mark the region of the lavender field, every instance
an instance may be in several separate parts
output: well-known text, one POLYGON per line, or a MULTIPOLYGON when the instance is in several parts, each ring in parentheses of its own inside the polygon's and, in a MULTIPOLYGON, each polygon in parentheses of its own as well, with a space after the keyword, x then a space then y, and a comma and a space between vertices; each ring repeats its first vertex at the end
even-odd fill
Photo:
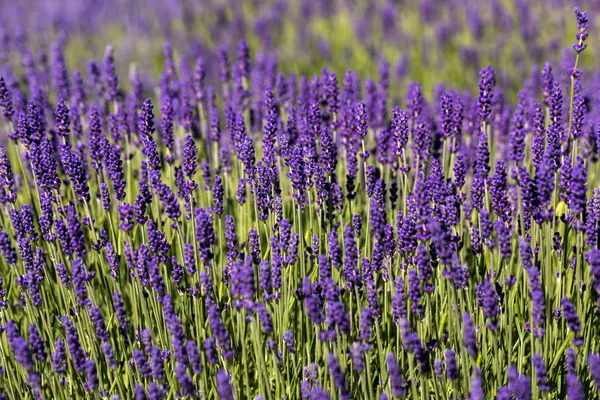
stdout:
POLYGON ((218 1, 74 1, 27 0, 0 4, 0 399, 261 399, 265 400, 380 399, 570 399, 597 399, 600 395, 600 56, 600 3, 531 0, 218 1))

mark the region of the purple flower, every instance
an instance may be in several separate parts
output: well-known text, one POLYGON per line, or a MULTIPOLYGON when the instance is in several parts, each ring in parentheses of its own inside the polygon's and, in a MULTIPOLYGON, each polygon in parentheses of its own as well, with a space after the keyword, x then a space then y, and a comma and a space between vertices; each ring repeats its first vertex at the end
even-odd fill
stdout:
POLYGON ((351 396, 348 390, 348 384, 343 370, 337 359, 334 354, 330 353, 328 356, 328 367, 333 381, 336 387, 339 391, 340 399, 350 399, 351 396))
POLYGON ((194 247, 193 245, 189 243, 185 243, 184 248, 184 261, 183 263, 186 268, 186 271, 191 275, 193 275, 196 271, 196 263, 194 253, 194 247))
POLYGON ((296 352, 294 337, 292 331, 288 330, 288 331, 284 332, 282 339, 287 349, 290 354, 295 354, 296 352))
POLYGON ((147 400, 146 392, 144 386, 142 386, 138 384, 136 384, 134 388, 134 396, 135 400, 147 400))
POLYGON ((105 135, 102 131, 102 120, 98 109, 94 106, 90 109, 89 122, 89 136, 88 145, 89 153, 94 169, 99 169, 102 164, 102 161, 106 156, 107 149, 109 144, 105 135))
POLYGON ((56 124, 56 133, 64 139, 67 140, 69 135, 70 129, 70 125, 69 110, 67 105, 64 100, 60 100, 57 105, 55 114, 56 124))
POLYGON ((442 361, 438 359, 437 358, 434 362, 434 372, 435 376, 439 379, 442 379, 443 377, 444 367, 442 361))
MULTIPOLYGON (((165 146, 170 152, 170 157, 173 157, 174 146, 173 127, 174 111, 171 97, 167 96, 163 96, 161 107, 161 113, 162 117, 161 119, 162 135, 162 140, 165 146)), ((172 162, 169 158, 167 161, 172 162)))
POLYGON ((1 276, 0 278, 0 309, 3 308, 7 308, 8 306, 8 300, 6 300, 7 291, 6 288, 3 287, 3 280, 1 276))
POLYGON ((587 398, 582 384, 579 379, 577 375, 573 373, 569 373, 566 380, 567 382, 567 398, 570 400, 584 400, 587 398))
POLYGON ((420 281, 416 271, 413 269, 408 270, 408 296, 411 303, 411 308, 412 312, 416 314, 420 314, 423 309, 421 303, 420 305, 422 295, 420 281))
POLYGON ((236 191, 236 201, 241 205, 245 204, 246 200, 246 179, 242 178, 238 180, 238 185, 236 191))
POLYGON ((260 237, 257 231, 252 228, 249 233, 248 244, 253 263, 258 264, 260 260, 261 251, 260 244, 260 237))
POLYGON ((12 95, 5 82, 3 77, 0 75, 0 107, 2 108, 2 112, 3 116, 6 120, 11 121, 15 111, 13 107, 12 95))
POLYGON ((541 85, 543 100, 544 105, 550 105, 550 98, 554 84, 554 77, 552 72, 552 68, 550 63, 546 62, 543 66, 541 73, 541 85))
POLYGON ((111 344, 108 342, 103 342, 100 347, 102 351, 105 356, 107 364, 111 369, 116 369, 117 367, 117 362, 116 362, 111 344))
POLYGON ((148 220, 147 225, 148 244, 150 251, 156 255, 161 262, 166 262, 167 258, 166 256, 169 251, 170 246, 166 238, 165 233, 160 230, 155 222, 151 220, 148 220))
POLYGON ((453 349, 448 349, 444 352, 446 363, 446 368, 447 378, 452 381, 459 378, 458 368, 455 353, 453 349))
POLYGON ((143 377, 150 377, 151 371, 148 362, 146 354, 142 351, 134 348, 133 353, 133 359, 138 370, 140 375, 143 377))
POLYGON ((153 136, 155 129, 153 106, 151 99, 146 99, 143 104, 139 116, 138 125, 138 129, 143 146, 142 153, 146 156, 149 168, 156 171, 160 170, 160 161, 156 143, 153 138, 153 136))
POLYGON ((597 389, 600 389, 600 356, 596 354, 590 353, 588 357, 588 362, 590 370, 590 375, 591 375, 593 379, 597 389))
POLYGON ((205 64, 203 58, 200 57, 196 59, 193 75, 192 84, 197 100, 203 100, 204 96, 204 82, 206 74, 205 64))
POLYGON ((244 172, 248 177, 252 178, 255 173, 255 162, 256 162, 254 145, 251 137, 246 134, 244 120, 242 115, 238 114, 236 122, 237 132, 238 130, 239 141, 235 144, 239 146, 238 157, 244 166, 244 172))
POLYGON ((80 373, 85 371, 86 367, 86 356, 79 339, 79 335, 75 327, 68 317, 60 317, 62 324, 66 331, 67 341, 68 346, 71 356, 75 370, 80 373))
POLYGON ((171 296, 167 293, 162 298, 162 309, 167 328, 170 333, 173 348, 177 364, 183 364, 184 373, 177 373, 177 377, 182 378, 184 384, 186 380, 184 375, 186 375, 185 366, 188 362, 186 348, 185 349, 186 338, 179 317, 175 311, 171 296))
POLYGON ((502 258, 509 259, 512 253, 511 235, 511 226, 507 227, 502 221, 498 219, 494 225, 494 227, 498 235, 498 240, 500 249, 500 253, 502 258))
POLYGON ((329 108, 329 112, 333 114, 337 114, 339 109, 339 92, 338 81, 337 77, 335 73, 325 73, 324 79, 326 80, 325 85, 325 89, 327 104, 329 108))
POLYGON ((359 342, 354 342, 350 347, 348 351, 350 357, 352 361, 354 371, 359 373, 363 371, 365 366, 364 363, 364 352, 367 346, 359 342))
POLYGON ((185 174, 189 179, 193 180, 195 175, 197 171, 198 163, 197 156, 198 158, 198 150, 195 142, 192 136, 188 134, 185 138, 183 148, 183 161, 182 159, 183 170, 185 174))
MULTIPOLYGON (((566 296, 561 299, 562 309, 562 314, 566 321, 568 325, 570 330, 574 332, 577 335, 582 329, 580 320, 574 305, 573 305, 566 296)), ((574 340, 574 342, 578 342, 577 337, 574 340)))
POLYGON ((28 330, 29 336, 29 346, 31 350, 32 354, 37 361, 46 361, 46 355, 45 346, 42 338, 35 324, 31 324, 28 330))
POLYGON ((80 202, 89 201, 90 199, 89 188, 87 183, 86 168, 80 156, 68 146, 64 145, 61 145, 59 150, 60 158, 63 168, 71 183, 72 187, 80 202))
POLYGON ((331 332, 335 332, 337 327, 340 333, 346 334, 350 333, 351 328, 349 316, 345 309, 344 305, 338 300, 332 300, 327 301, 325 309, 326 309, 326 315, 325 322, 331 332))
POLYGON ((209 323, 212 332, 215 337, 225 359, 230 359, 234 356, 234 352, 231 348, 231 340, 227 331, 221 319, 220 313, 217 305, 211 300, 207 298, 206 305, 207 303, 209 323))
POLYGON ((121 92, 119 88, 119 82, 114 63, 114 51, 112 45, 109 44, 106 49, 104 60, 104 69, 102 78, 107 92, 107 100, 114 102, 118 101, 121 96, 121 92))
POLYGON ((215 235, 213 225, 213 216, 209 209, 198 208, 195 212, 196 224, 196 239, 198 246, 199 255, 200 259, 206 263, 207 263, 213 258, 212 246, 215 242, 215 235))
POLYGON ((387 370, 390 380, 391 395, 398 397, 403 397, 407 395, 406 383, 402 375, 401 370, 396 358, 392 352, 388 352, 385 359, 386 361, 387 370))
POLYGON ((115 291, 113 295, 113 305, 115 309, 115 313, 117 317, 119 324, 119 329, 121 333, 125 333, 129 326, 129 324, 125 307, 121 293, 115 291))
POLYGON ((582 158, 578 156, 576 162, 571 171, 569 185, 569 205, 573 213, 578 214, 582 213, 585 209, 587 198, 587 172, 582 158))
POLYGON ((419 370, 424 373, 428 373, 430 370, 429 356, 426 349, 423 346, 417 333, 412 331, 410 323, 407 319, 401 319, 399 325, 404 347, 408 352, 413 353, 419 365, 419 370))
POLYGON ((417 240, 416 236, 417 232, 416 225, 414 219, 410 216, 404 217, 402 210, 398 212, 396 227, 398 234, 398 252, 401 254, 406 254, 411 252, 415 250, 417 245, 417 240))
POLYGON ((420 244, 417 250, 416 262, 419 274, 419 278, 423 281, 423 291, 427 293, 432 293, 434 289, 434 285, 428 282, 433 278, 433 273, 431 260, 430 255, 426 248, 423 244, 420 244))
MULTIPOLYGON (((482 385, 483 385, 480 367, 476 367, 473 372, 471 383, 471 389, 469 395, 469 400, 485 400, 485 394, 482 385)), ((522 397, 516 397, 520 399, 522 397)))
POLYGON ((490 117, 492 110, 491 106, 492 106, 493 89, 495 85, 495 76, 494 71, 490 65, 482 70, 479 75, 480 76, 478 104, 479 104, 478 110, 478 114, 482 122, 486 123, 490 123, 490 117))
POLYGON ((453 111, 453 98, 451 94, 445 91, 440 98, 440 118, 439 116, 440 124, 440 132, 443 137, 447 138, 453 134, 454 130, 454 121, 453 119, 454 115, 453 111))
MULTIPOLYGON (((588 216, 585 229, 586 233, 586 243, 591 246, 595 246, 597 242, 600 231, 598 227, 600 220, 600 189, 595 189, 592 197, 588 202, 587 208, 588 216)), ((596 278, 596 285, 600 285, 600 269, 592 268, 593 274, 596 278)), ((589 255, 588 262, 593 266, 597 265, 593 261, 592 255, 589 255)), ((595 259, 600 261, 600 255, 595 259)), ((598 292, 600 292, 599 288, 598 292)))
POLYGON ((370 308, 366 307, 362 310, 360 317, 360 336, 363 341, 368 343, 371 339, 372 335, 373 319, 373 314, 370 308))
POLYGON ((127 232, 132 230, 134 225, 133 223, 134 217, 133 208, 130 204, 126 203, 122 203, 116 208, 119 214, 119 218, 120 222, 119 227, 123 230, 127 232))
POLYGON ((149 400, 163 400, 166 396, 168 392, 167 388, 164 387, 156 384, 154 382, 150 382, 149 384, 148 391, 148 396, 149 400))
POLYGON ((540 272, 537 267, 532 265, 531 256, 531 249, 526 242, 520 242, 519 247, 523 266, 528 272, 530 287, 530 295, 532 299, 532 319, 535 326, 534 327, 533 333, 535 337, 543 337, 544 333, 544 316, 545 312, 544 295, 540 280, 540 272))
POLYGON ((111 146, 109 145, 107 149, 106 160, 106 166, 110 180, 112 181, 112 186, 115 193, 115 198, 120 201, 124 200, 125 196, 126 180, 125 182, 122 161, 119 149, 115 146, 111 146))
POLYGON ((237 72, 241 78, 249 79, 250 74, 250 52, 248 44, 246 40, 242 39, 238 44, 237 53, 237 72))
POLYGON ((16 199, 16 195, 14 187, 14 178, 11 165, 5 149, 4 147, 0 145, 0 198, 2 202, 6 201, 10 203, 14 203, 16 199))
POLYGON ((415 122, 415 126, 413 130, 413 150, 415 157, 415 163, 416 167, 421 168, 423 163, 430 157, 430 150, 432 143, 432 131, 431 126, 427 120, 422 116, 418 116, 415 122))
POLYGON ((196 391, 193 380, 188 374, 186 364, 178 361, 175 367, 175 374, 181 388, 182 392, 184 396, 194 397, 196 395, 196 391))
POLYGON ((576 140, 583 135, 584 118, 587 110, 584 102, 584 98, 581 94, 577 93, 574 95, 573 106, 573 113, 571 125, 571 129, 570 133, 573 139, 576 140))
POLYGON ((32 168, 38 185, 43 188, 52 189, 58 189, 60 185, 60 181, 57 174, 57 164, 53 145, 48 137, 43 137, 39 143, 34 142, 30 145, 28 154, 31 161, 32 168))
POLYGON ((216 347, 216 344, 214 339, 209 337, 204 342, 204 348, 206 357, 208 364, 213 365, 217 363, 218 363, 218 355, 216 347))
POLYGON ((71 274, 77 303, 83 306, 87 306, 91 304, 90 298, 89 300, 86 285, 87 280, 88 282, 88 272, 85 271, 84 263, 81 258, 75 258, 72 262, 71 274))
POLYGON ((102 342, 108 341, 110 337, 107 331, 106 326, 103 319, 102 313, 98 307, 93 306, 89 308, 90 318, 95 328, 96 335, 102 342))
POLYGON ((5 260, 6 264, 16 264, 18 259, 16 249, 12 245, 11 239, 7 232, 0 232, 0 251, 5 260))
POLYGON ((319 155, 322 165, 323 163, 324 172, 329 176, 335 173, 336 168, 337 164, 337 148, 332 135, 328 128, 324 128, 321 133, 321 147, 322 151, 319 155))
POLYGON ((100 194, 102 206, 105 211, 106 211, 110 210, 111 204, 110 195, 109 191, 108 186, 105 182, 102 182, 100 186, 100 194))
POLYGON ((496 400, 511 400, 512 398, 512 394, 508 387, 505 386, 500 388, 499 387, 497 395, 496 400))
POLYGON ((503 160, 499 160, 496 165, 496 170, 489 184, 490 189, 489 190, 492 208, 501 219, 505 222, 509 222, 511 219, 511 207, 508 199, 507 190, 508 187, 507 182, 506 166, 503 160))
POLYGON ((354 117, 355 119, 354 124, 354 128, 358 136, 362 139, 367 135, 368 128, 367 125, 367 107, 365 102, 361 101, 355 106, 354 117))
POLYGON ((546 133, 545 124, 545 119, 544 112, 538 102, 533 107, 533 111, 532 122, 533 128, 535 135, 533 140, 532 149, 532 162, 538 169, 542 162, 544 150, 544 142, 546 133))
POLYGON ((186 344, 186 350, 192 370, 193 374, 200 374, 203 369, 201 361, 201 356, 197 345, 194 340, 188 340, 186 344))
POLYGON ((299 208, 303 210, 306 199, 305 189, 306 181, 306 173, 303 149, 301 145, 296 145, 292 152, 290 163, 290 170, 287 174, 288 178, 290 178, 293 190, 292 196, 297 202, 299 208))
POLYGON ((21 364, 27 371, 32 371, 34 367, 34 361, 33 354, 26 340, 21 335, 14 321, 10 320, 4 327, 9 344, 14 354, 15 360, 21 364))
POLYGON ((276 103, 275 102, 274 95, 271 88, 267 87, 264 92, 264 104, 263 104, 266 116, 266 120, 263 129, 263 163, 269 167, 273 167, 276 162, 276 151, 275 147, 278 134, 279 117, 276 103))
POLYGON ((509 143, 511 151, 511 159, 518 164, 522 162, 525 156, 526 123, 525 118, 525 105, 527 93, 521 91, 519 94, 519 100, 511 121, 511 126, 509 134, 509 143))
POLYGON ((62 375, 65 374, 67 366, 67 359, 65 343, 62 339, 58 339, 55 343, 55 350, 51 357, 52 364, 54 372, 58 375, 62 375))
POLYGON ((225 83, 230 80, 231 77, 230 64, 227 52, 223 47, 219 47, 217 56, 219 69, 219 79, 225 83))
POLYGON ((561 143, 560 143, 563 130, 562 111, 563 96, 561 87, 558 82, 554 82, 549 100, 550 117, 547 135, 546 157, 552 170, 556 170, 560 164, 561 143))
POLYGON ((532 361, 535 371, 538 389, 542 392, 546 392, 550 391, 550 387, 548 383, 548 378, 546 368, 542 356, 538 354, 534 354, 532 357, 532 361))
POLYGON ((573 10, 577 20, 577 29, 576 38, 577 42, 573 46, 574 49, 578 54, 585 50, 586 46, 584 43, 588 36, 587 30, 588 28, 588 20, 587 13, 581 11, 579 7, 575 7, 573 10))
POLYGON ((399 321, 406 318, 407 314, 405 299, 404 288, 404 279, 400 277, 396 277, 395 282, 395 292, 392 298, 392 314, 396 323, 399 323, 399 321))
POLYGON ((34 101, 27 101, 27 114, 20 114, 18 125, 18 135, 21 140, 27 147, 34 143, 39 144, 44 136, 45 134, 45 122, 43 116, 43 114, 34 101))
POLYGON ((302 289, 304 297, 304 306, 307 314, 313 323, 318 325, 324 321, 323 310, 323 303, 320 297, 315 293, 313 288, 308 277, 304 277, 302 284, 302 289))
POLYGON ((214 179, 213 189, 213 193, 214 211, 217 215, 221 215, 224 211, 223 202, 224 190, 221 177, 217 174, 214 179))
POLYGON ((200 274, 200 282, 203 291, 206 296, 212 296, 213 292, 212 280, 211 279, 210 274, 206 271, 202 271, 200 274))
POLYGON ((494 330, 498 328, 497 316, 500 312, 500 298, 496 291, 494 284, 485 278, 482 283, 477 286, 476 293, 478 304, 483 310, 485 316, 491 320, 487 325, 490 329, 494 330))
POLYGON ((181 216, 181 212, 179 204, 174 194, 171 189, 167 184, 160 182, 155 185, 155 189, 157 196, 162 203, 164 210, 168 217, 172 220, 177 220, 181 216))
POLYGON ((265 260, 260 263, 259 274, 259 285, 263 292, 263 297, 268 300, 269 294, 272 288, 271 273, 269 262, 265 260))
POLYGON ((225 225, 225 237, 228 250, 236 250, 238 243, 238 239, 235 225, 233 217, 231 215, 227 215, 225 225))
MULTIPOLYGON (((344 231, 344 276, 348 283, 354 283, 359 278, 359 274, 357 266, 358 260, 358 249, 353 230, 349 225, 344 231)), ((330 256, 332 256, 331 242, 330 243, 330 256)), ((332 264, 337 267, 337 265, 333 264, 333 256, 332 258, 332 264)))
POLYGON ((328 237, 329 251, 329 258, 330 256, 332 266, 337 269, 341 268, 343 264, 342 257, 342 250, 339 244, 337 230, 333 229, 329 233, 328 237))
POLYGON ((471 315, 467 313, 465 313, 462 318, 463 322, 463 342, 466 348, 468 354, 473 357, 477 357, 478 353, 477 336, 472 320, 471 315))
POLYGON ((233 392, 230 381, 231 377, 221 368, 217 373, 217 391, 220 399, 225 400, 234 400, 233 392))
POLYGON ((257 303, 257 311, 259 319, 262 329, 265 334, 270 334, 273 330, 273 324, 272 319, 267 307, 264 303, 257 303))

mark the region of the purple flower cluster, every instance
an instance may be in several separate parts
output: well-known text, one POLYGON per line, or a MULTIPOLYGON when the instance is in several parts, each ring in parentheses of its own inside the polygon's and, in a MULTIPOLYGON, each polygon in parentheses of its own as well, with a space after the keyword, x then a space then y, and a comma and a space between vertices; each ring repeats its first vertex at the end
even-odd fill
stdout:
MULTIPOLYGON (((472 6, 465 21, 442 2, 423 0, 399 24, 396 4, 354 4, 345 8, 341 19, 338 3, 272 2, 257 12, 253 4, 242 11, 207 0, 201 24, 196 25, 196 5, 155 5, 162 35, 170 40, 158 49, 162 61, 157 81, 132 65, 127 75, 117 51, 123 47, 108 45, 101 62, 90 61, 86 73, 75 72, 67 61, 79 62, 67 41, 78 26, 71 6, 58 19, 49 17, 60 31, 44 51, 44 21, 34 42, 24 32, 12 34, 13 23, 0 25, 0 398, 591 398, 600 385, 600 360, 595 346, 600 315, 600 191, 597 164, 600 162, 598 75, 584 59, 593 18, 576 8, 576 51, 566 53, 560 71, 549 63, 523 70, 545 56, 538 37, 546 34, 536 9, 518 0, 513 12, 497 1, 472 6), (424 50, 393 67, 374 43, 381 38, 418 44, 424 50), (463 66, 465 78, 433 85, 434 73, 414 73, 443 55, 448 64, 463 66), (350 60, 358 47, 370 54, 342 76, 313 62, 314 46, 323 59, 350 60), (356 42, 343 58, 330 32, 348 32, 348 19, 356 42), (519 30, 509 42, 516 55, 507 55, 504 46, 489 46, 495 32, 519 30), (284 51, 272 51, 280 41, 297 44, 293 64, 284 51), (428 28, 402 35, 400 26, 417 21, 428 28), (201 36, 181 46, 180 39, 201 25, 201 36), (528 53, 511 44, 521 36, 528 53), (471 67, 490 62, 477 76, 471 67), (405 74, 424 79, 408 84, 405 74)), ((103 3, 81 9, 94 9, 85 19, 98 37, 104 26, 96 16, 108 11, 103 3)), ((13 19, 25 27, 27 14, 13 19)))

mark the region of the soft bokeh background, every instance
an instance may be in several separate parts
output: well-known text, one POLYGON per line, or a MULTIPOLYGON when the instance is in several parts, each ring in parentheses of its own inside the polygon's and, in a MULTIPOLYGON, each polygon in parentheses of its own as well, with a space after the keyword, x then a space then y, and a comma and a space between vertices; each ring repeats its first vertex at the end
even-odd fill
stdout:
MULTIPOLYGON (((196 57, 215 58, 218 47, 224 47, 233 55, 239 39, 246 38, 258 63, 267 56, 276 58, 282 71, 308 76, 318 73, 324 66, 341 76, 346 69, 357 71, 362 78, 377 76, 379 63, 385 58, 392 69, 391 84, 396 96, 402 96, 409 81, 420 81, 427 95, 432 95, 435 84, 441 83, 458 88, 472 88, 477 72, 490 62, 498 72, 498 82, 508 96, 514 96, 525 78, 548 60, 566 77, 566 65, 572 66, 575 23, 571 10, 575 4, 590 12, 590 42, 594 41, 597 1, 586 0, 576 4, 566 0, 430 0, 321 1, 306 0, 244 1, 226 0, 178 1, 66 0, 0 1, 0 58, 4 68, 19 64, 17 59, 8 59, 9 50, 28 48, 39 58, 49 57, 50 45, 64 40, 67 61, 72 66, 84 70, 88 59, 101 59, 107 42, 115 46, 120 75, 125 76, 134 62, 146 79, 156 79, 162 66, 162 44, 167 40, 173 45, 177 59, 191 64, 196 57)), ((597 65, 597 53, 592 45, 584 57, 584 66, 597 65)), ((209 71, 209 76, 216 76, 216 71, 209 71)))

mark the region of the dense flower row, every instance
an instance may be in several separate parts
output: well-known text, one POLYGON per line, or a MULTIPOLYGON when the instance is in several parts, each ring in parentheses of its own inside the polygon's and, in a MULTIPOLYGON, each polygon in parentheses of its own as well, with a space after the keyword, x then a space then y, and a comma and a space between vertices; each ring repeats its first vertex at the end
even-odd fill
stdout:
POLYGON ((22 52, 23 74, 0 77, 3 140, 0 149, 0 397, 154 399, 185 397, 235 399, 464 398, 594 398, 600 388, 600 193, 598 95, 581 83, 580 58, 586 49, 589 17, 576 8, 577 29, 568 82, 561 81, 548 63, 520 92, 515 107, 505 100, 491 65, 480 71, 477 96, 441 87, 430 102, 417 82, 410 85, 402 108, 393 104, 388 63, 382 63, 379 77, 363 82, 350 70, 341 78, 326 69, 309 79, 279 72, 275 64, 252 62, 248 44, 241 40, 235 58, 221 50, 217 59, 177 65, 170 44, 164 45, 164 67, 158 87, 151 91, 133 71, 128 92, 118 74, 111 45, 102 64, 90 62, 87 76, 68 69, 61 44, 54 46, 49 68, 22 52), (217 67, 216 86, 207 77, 207 63, 217 67))

